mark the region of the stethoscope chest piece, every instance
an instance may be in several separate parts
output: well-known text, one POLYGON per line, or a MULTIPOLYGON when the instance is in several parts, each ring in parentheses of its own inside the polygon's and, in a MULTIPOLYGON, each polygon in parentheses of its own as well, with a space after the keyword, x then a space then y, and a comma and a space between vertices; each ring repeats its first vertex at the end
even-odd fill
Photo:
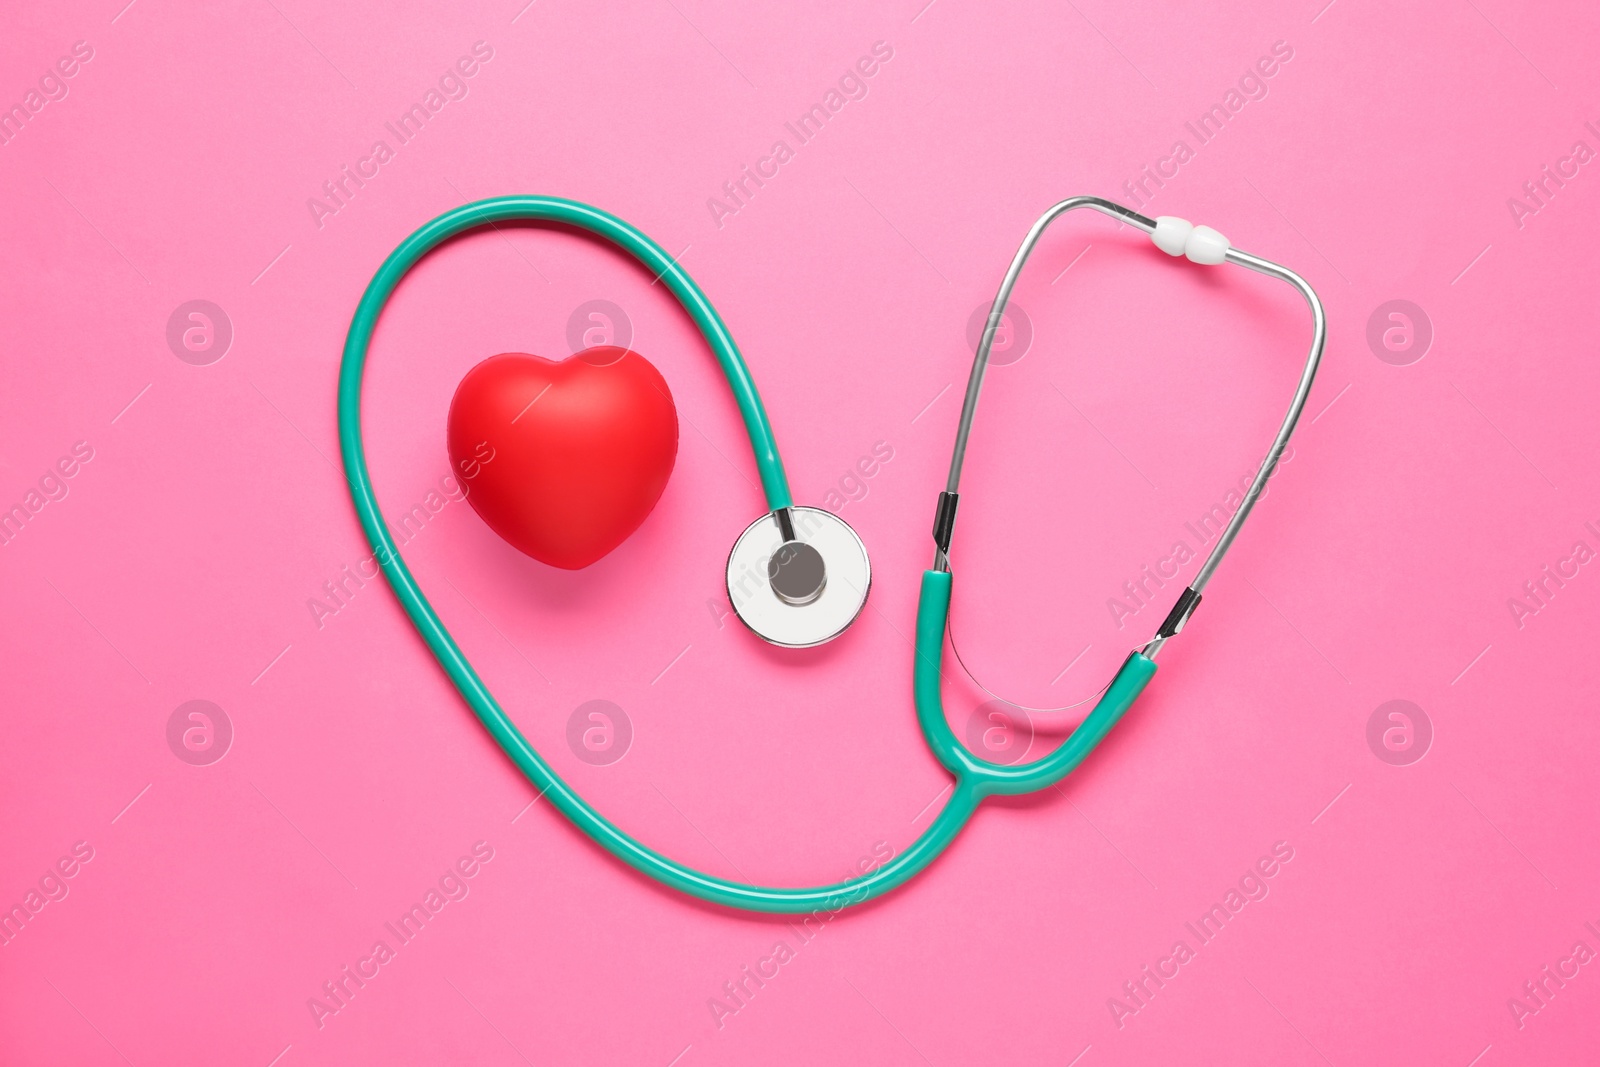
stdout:
POLYGON ((727 589, 730 602, 741 621, 761 638, 778 646, 801 648, 823 644, 840 635, 860 613, 870 590, 870 565, 864 545, 851 527, 829 511, 808 507, 793 507, 761 516, 743 531, 730 552, 727 570, 727 589))

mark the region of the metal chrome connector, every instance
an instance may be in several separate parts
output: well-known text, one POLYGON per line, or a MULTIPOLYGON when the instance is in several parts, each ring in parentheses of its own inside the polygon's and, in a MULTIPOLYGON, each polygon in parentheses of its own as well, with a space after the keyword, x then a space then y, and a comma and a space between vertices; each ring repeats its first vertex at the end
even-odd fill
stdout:
POLYGON ((948 551, 952 536, 959 497, 958 493, 945 491, 940 493, 936 514, 932 531, 936 547, 933 570, 943 572, 950 572, 948 551))

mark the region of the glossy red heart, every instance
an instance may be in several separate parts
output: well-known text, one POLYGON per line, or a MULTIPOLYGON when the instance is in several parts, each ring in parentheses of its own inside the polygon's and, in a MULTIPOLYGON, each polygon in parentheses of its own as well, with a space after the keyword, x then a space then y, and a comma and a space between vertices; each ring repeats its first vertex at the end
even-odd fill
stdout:
POLYGON ((493 530, 519 550, 547 564, 567 569, 585 568, 611 552, 639 527, 661 497, 674 465, 678 440, 676 409, 664 378, 648 360, 630 349, 597 346, 560 362, 522 353, 497 354, 474 367, 460 382, 450 406, 447 435, 450 459, 474 509, 493 530))

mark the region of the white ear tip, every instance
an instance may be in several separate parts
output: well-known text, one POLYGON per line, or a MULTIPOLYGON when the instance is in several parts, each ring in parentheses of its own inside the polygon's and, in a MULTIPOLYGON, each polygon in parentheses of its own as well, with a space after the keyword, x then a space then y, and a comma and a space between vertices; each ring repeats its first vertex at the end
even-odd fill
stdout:
POLYGON ((1154 244, 1163 251, 1174 257, 1185 254, 1186 244, 1195 227, 1185 219, 1172 216, 1161 216, 1156 219, 1156 226, 1151 236, 1154 244))
POLYGON ((1187 235, 1184 243, 1183 252, 1190 260, 1198 264, 1215 265, 1225 262, 1229 241, 1223 234, 1208 226, 1201 225, 1193 227, 1187 235))

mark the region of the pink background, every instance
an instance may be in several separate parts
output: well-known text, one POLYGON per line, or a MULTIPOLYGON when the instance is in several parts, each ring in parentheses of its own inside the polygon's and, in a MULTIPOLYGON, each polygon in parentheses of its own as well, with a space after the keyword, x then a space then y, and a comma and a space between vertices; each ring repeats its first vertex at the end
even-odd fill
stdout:
MULTIPOLYGON (((1594 133, 1600 12, 1586 4, 1169 4, 1136 15, 1111 4, 808 6, 776 12, 726 2, 358 4, 98 2, 14 7, 0 41, 0 103, 19 102, 78 40, 94 54, 0 151, 4 388, 0 388, 0 507, 19 506, 78 441, 94 453, 1 550, 0 906, 66 887, 0 949, 0 1059, 9 1064, 678 1063, 1574 1063, 1600 1040, 1600 968, 1588 963, 1534 1014, 1507 1004, 1600 928, 1592 565, 1519 622, 1507 602, 1600 528, 1595 426, 1595 163, 1519 222, 1506 202, 1594 133), (463 200, 510 192, 570 195, 619 213, 675 252, 721 309, 761 386, 800 502, 833 501, 873 554, 871 607, 841 641, 810 653, 764 648, 724 612, 720 569, 730 543, 763 506, 733 404, 687 320, 642 271, 584 239, 528 228, 476 234, 431 256, 402 287, 378 331, 366 388, 368 451, 385 511, 404 514, 447 474, 443 421, 454 385, 477 360, 505 349, 566 356, 568 316, 585 300, 612 300, 674 391, 683 428, 675 478, 639 534, 587 572, 557 573, 508 549, 458 500, 442 507, 404 552, 434 603, 529 738, 602 811, 649 844, 718 875, 793 886, 833 880, 916 838, 946 782, 912 720, 909 634, 970 352, 964 334, 1036 214, 1069 194, 1113 196, 1182 138, 1196 151, 1148 207, 1198 220, 1307 276, 1329 308, 1329 351, 1289 460, 1140 705, 1078 774, 1037 798, 986 805, 947 856, 906 888, 803 939, 785 922, 700 906, 625 870, 540 802, 467 711, 380 582, 319 621, 308 602, 367 555, 338 468, 334 381, 348 318, 373 269, 405 233, 463 200), (494 859, 334 1015, 307 1007, 480 841, 494 859), (568 716, 591 698, 616 702, 634 728, 625 759, 594 767, 566 744, 568 716), (1392 299, 1413 300, 1432 323, 1432 346, 1407 366, 1380 361, 1366 339, 1368 317, 1392 299), (196 767, 168 747, 167 720, 190 699, 220 706, 235 732, 225 759, 196 767), (166 342, 168 317, 193 298, 221 306, 235 336, 209 366, 180 361, 166 342), (1424 759, 1395 767, 1368 747, 1368 718, 1396 698, 1421 707, 1434 733, 1424 759), (1210 144, 1185 129, 1280 40, 1294 53, 1210 144), (480 40, 494 53, 408 145, 384 130, 480 40), (1186 930, 1279 841, 1294 854, 1209 945, 1186 930), (881 40, 894 53, 808 145, 785 130, 881 40), (795 156, 720 227, 706 201, 783 138, 795 156), (383 138, 394 155, 337 213, 316 221, 306 202, 383 138), (708 1006, 782 940, 794 956, 732 1015, 708 1006), (1141 1007, 1123 989, 1183 939, 1195 956, 1141 1007), (80 841, 94 856, 61 883, 46 873, 80 841), (868 479, 849 475, 880 441, 894 454, 868 479)), ((1260 458, 1292 389, 1309 334, 1303 307, 1281 284, 1172 262, 1127 228, 1072 216, 1045 240, 1016 294, 1035 335, 1022 359, 994 370, 963 486, 954 623, 970 663, 991 685, 1026 703, 1084 698, 1153 630, 1181 582, 1118 630, 1106 605, 1260 458)), ((953 684, 946 699, 961 732, 979 700, 953 684)))

